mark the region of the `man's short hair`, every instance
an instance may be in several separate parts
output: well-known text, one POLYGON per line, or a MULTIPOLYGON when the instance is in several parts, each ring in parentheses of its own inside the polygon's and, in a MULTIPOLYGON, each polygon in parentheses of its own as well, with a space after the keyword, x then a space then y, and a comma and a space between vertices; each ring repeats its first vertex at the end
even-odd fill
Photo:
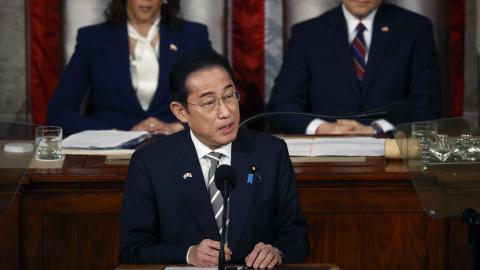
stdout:
POLYGON ((233 81, 233 72, 229 64, 224 57, 217 53, 211 49, 199 49, 191 52, 180 58, 172 68, 170 75, 170 94, 173 100, 181 103, 186 104, 189 93, 189 90, 186 86, 186 81, 189 75, 200 70, 216 67, 223 68, 229 75, 233 81))

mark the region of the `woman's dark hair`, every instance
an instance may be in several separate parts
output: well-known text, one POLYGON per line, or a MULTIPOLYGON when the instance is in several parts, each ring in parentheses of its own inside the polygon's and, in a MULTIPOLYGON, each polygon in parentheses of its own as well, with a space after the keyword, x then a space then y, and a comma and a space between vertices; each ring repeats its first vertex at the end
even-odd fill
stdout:
MULTIPOLYGON (((170 29, 176 31, 180 30, 181 25, 179 16, 180 12, 180 4, 179 0, 168 0, 168 3, 162 3, 161 12, 161 24, 166 26, 170 29)), ((109 23, 116 24, 125 23, 127 20, 127 15, 126 4, 127 0, 111 0, 108 5, 104 12, 105 17, 109 23)))
POLYGON ((189 91, 186 86, 186 82, 189 75, 198 71, 214 67, 219 67, 225 70, 233 81, 233 71, 225 58, 211 49, 198 49, 188 53, 177 61, 172 68, 169 79, 170 89, 170 94, 173 100, 186 104, 189 93, 189 91))

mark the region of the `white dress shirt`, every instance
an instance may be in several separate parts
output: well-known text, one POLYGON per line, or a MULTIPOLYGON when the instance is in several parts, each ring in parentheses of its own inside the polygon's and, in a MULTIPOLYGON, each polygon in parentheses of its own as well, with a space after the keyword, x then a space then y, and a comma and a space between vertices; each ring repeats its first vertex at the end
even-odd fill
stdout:
MULTIPOLYGON (((208 187, 208 173, 211 163, 210 159, 206 158, 206 155, 213 151, 223 154, 219 161, 219 165, 228 164, 226 165, 231 165, 231 153, 232 143, 230 143, 214 150, 211 149, 200 141, 190 129, 190 134, 199 160, 202 171, 203 176, 205 183, 207 189, 208 187)), ((191 264, 188 259, 188 256, 191 250, 192 246, 190 246, 187 252, 186 256, 186 260, 187 264, 191 264)))
POLYGON ((232 143, 230 143, 214 150, 211 149, 200 141, 190 129, 190 134, 197 153, 197 157, 198 157, 204 178, 206 186, 208 188, 208 173, 211 163, 210 159, 206 158, 206 155, 213 151, 223 154, 219 161, 219 165, 228 164, 226 165, 231 165, 231 151, 232 143))
POLYGON ((373 11, 366 17, 360 20, 348 11, 344 5, 342 5, 342 10, 347 24, 348 38, 349 44, 352 43, 357 34, 357 30, 356 29, 359 23, 361 23, 366 27, 363 33, 366 45, 366 49, 365 64, 367 64, 368 60, 368 54, 370 47, 372 39, 373 22, 377 11, 377 8, 373 11))
POLYGON ((159 26, 160 18, 157 18, 150 28, 146 37, 141 36, 134 27, 127 23, 128 36, 136 41, 134 55, 130 55, 130 68, 132 84, 133 87, 136 92, 137 97, 143 110, 148 110, 158 85, 159 69, 159 48, 160 40, 156 43, 155 48, 151 45, 153 40, 159 35, 159 26))
MULTIPOLYGON (((373 33, 373 24, 377 9, 373 10, 370 14, 361 20, 356 17, 348 11, 346 7, 342 4, 342 9, 347 25, 348 40, 350 45, 352 43, 357 34, 357 30, 356 29, 359 23, 361 23, 365 26, 364 35, 366 46, 365 65, 368 62, 369 50, 371 44, 373 33)), ((315 134, 318 127, 327 121, 320 119, 313 119, 309 124, 306 129, 306 134, 311 135, 315 134)), ((380 126, 383 130, 385 132, 393 129, 393 125, 384 119, 380 119, 373 122, 380 126)), ((353 65, 353 59, 352 62, 353 65)))

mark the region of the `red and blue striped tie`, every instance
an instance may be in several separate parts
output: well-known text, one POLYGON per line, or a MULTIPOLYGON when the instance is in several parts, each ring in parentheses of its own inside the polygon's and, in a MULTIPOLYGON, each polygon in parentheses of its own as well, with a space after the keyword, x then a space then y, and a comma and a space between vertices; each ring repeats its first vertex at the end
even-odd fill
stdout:
POLYGON ((357 33, 352 43, 352 49, 354 66, 356 74, 358 80, 362 82, 364 78, 365 72, 365 67, 366 45, 363 33, 364 32, 366 28, 365 27, 362 23, 359 23, 356 28, 357 32, 357 33))

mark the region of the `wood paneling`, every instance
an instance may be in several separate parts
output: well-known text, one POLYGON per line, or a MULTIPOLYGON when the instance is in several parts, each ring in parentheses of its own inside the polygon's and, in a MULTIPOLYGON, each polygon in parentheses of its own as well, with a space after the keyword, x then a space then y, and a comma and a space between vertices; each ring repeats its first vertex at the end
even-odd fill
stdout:
POLYGON ((378 213, 374 214, 368 213, 334 213, 330 214, 311 214, 307 215, 309 223, 312 224, 310 239, 312 250, 309 262, 326 261, 333 261, 342 269, 367 269, 371 270, 396 269, 427 269, 427 248, 425 236, 426 226, 426 216, 420 213, 416 214, 403 213, 399 214, 378 213))
POLYGON ((330 211, 351 213, 352 212, 399 212, 418 212, 422 213, 421 205, 417 197, 413 188, 397 187, 357 187, 358 183, 345 182, 343 187, 336 188, 330 187, 321 188, 321 183, 317 183, 318 186, 314 186, 304 187, 299 183, 298 191, 304 212, 326 212, 330 211))
POLYGON ((3 193, 0 193, 0 200, 9 201, 14 197, 10 204, 10 207, 0 213, 0 265, 2 270, 20 270, 20 259, 19 252, 20 254, 19 241, 19 208, 20 196, 10 192, 3 193))
POLYGON ((111 269, 119 264, 117 258, 119 243, 119 227, 120 223, 118 214, 79 214, 75 215, 69 214, 63 214, 57 215, 51 214, 47 214, 42 216, 43 238, 43 270, 68 269, 111 269))
POLYGON ((465 222, 462 221, 461 218, 451 218, 448 223, 450 233, 448 237, 449 245, 450 246, 449 251, 450 251, 448 260, 449 262, 448 269, 473 269, 473 256, 472 251, 466 243, 468 243, 467 227, 465 222))
POLYGON ((95 190, 84 190, 80 189, 74 190, 25 190, 24 195, 23 220, 23 230, 24 269, 54 270, 59 269, 111 269, 118 264, 118 258, 120 227, 120 221, 119 217, 123 192, 112 190, 105 190, 101 189, 95 190))
POLYGON ((432 226, 432 219, 425 215, 420 202, 413 188, 408 180, 400 181, 395 177, 393 181, 386 177, 384 181, 361 181, 349 179, 346 175, 341 181, 320 180, 316 181, 298 181, 298 190, 303 209, 310 226, 310 240, 313 248, 308 262, 321 262, 330 261, 334 262, 342 269, 440 269, 445 266, 445 262, 437 262, 445 257, 435 255, 445 253, 444 246, 439 245, 446 232, 445 227, 439 226, 432 226))

